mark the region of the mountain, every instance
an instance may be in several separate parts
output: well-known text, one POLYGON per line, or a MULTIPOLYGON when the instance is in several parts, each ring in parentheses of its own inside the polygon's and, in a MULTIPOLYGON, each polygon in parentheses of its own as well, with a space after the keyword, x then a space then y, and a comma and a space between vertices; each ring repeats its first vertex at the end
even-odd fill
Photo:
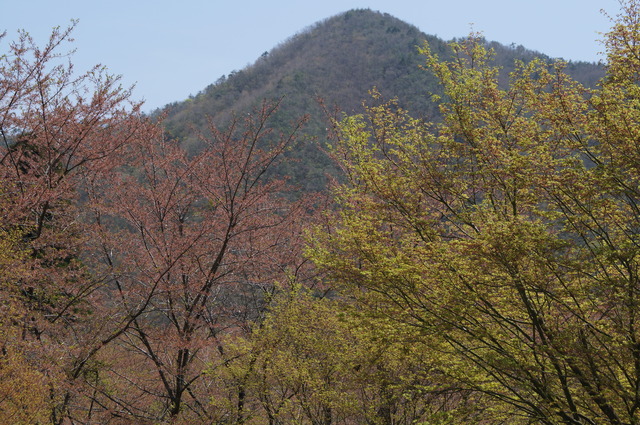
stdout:
MULTIPOLYGON (((192 129, 204 130, 208 115, 221 124, 233 113, 250 110, 263 99, 283 98, 275 125, 284 128, 297 117, 310 113, 311 119, 305 130, 303 140, 290 155, 299 161, 288 161, 280 171, 291 176, 293 181, 309 190, 320 190, 326 185, 325 172, 334 173, 333 165, 321 148, 327 143, 325 115, 317 100, 320 96, 328 106, 336 105, 348 114, 361 111, 362 101, 369 98, 369 91, 374 87, 387 99, 398 98, 400 106, 408 110, 415 116, 430 119, 437 119, 437 109, 430 97, 441 90, 431 74, 420 67, 424 61, 417 48, 427 42, 432 50, 445 59, 448 54, 446 42, 434 36, 427 35, 415 27, 387 14, 365 9, 359 9, 346 12, 317 23, 263 54, 254 64, 223 77, 188 100, 167 105, 163 110, 167 114, 166 127, 169 136, 179 138, 187 146, 195 150, 199 146, 192 129)), ((495 62, 503 68, 503 79, 513 70, 515 59, 528 61, 536 57, 551 58, 520 46, 506 46, 493 42, 488 43, 496 52, 495 62)), ((569 64, 568 72, 585 85, 593 85, 603 74, 602 66, 590 63, 576 62, 569 64)))

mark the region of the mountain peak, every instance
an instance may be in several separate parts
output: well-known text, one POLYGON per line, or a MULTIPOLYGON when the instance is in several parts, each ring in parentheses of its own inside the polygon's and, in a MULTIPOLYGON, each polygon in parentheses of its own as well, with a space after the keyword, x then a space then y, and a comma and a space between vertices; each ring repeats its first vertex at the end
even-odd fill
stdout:
MULTIPOLYGON (((325 129, 328 125, 316 98, 323 98, 327 105, 335 105, 348 113, 361 112, 363 100, 369 98, 369 91, 374 87, 385 99, 397 98, 400 105, 415 116, 433 119, 437 114, 437 108, 431 100, 431 94, 441 92, 434 76, 420 68, 424 61, 417 48, 427 42, 432 50, 446 59, 449 51, 444 40, 422 33, 418 28, 388 14, 368 9, 353 9, 323 20, 294 35, 257 59, 255 63, 241 70, 233 71, 187 101, 170 105, 166 108, 168 115, 166 126, 169 134, 195 146, 196 138, 192 133, 192 127, 203 129, 208 115, 221 124, 231 113, 249 110, 264 99, 283 98, 276 124, 284 127, 297 117, 308 114, 312 117, 307 129, 307 134, 320 140, 326 139, 325 129)), ((307 165, 290 172, 309 189, 319 189, 323 183, 316 183, 329 163, 315 144, 306 143, 297 154, 307 165)), ((505 76, 513 68, 515 59, 529 60, 540 54, 521 48, 506 47, 496 43, 490 43, 496 52, 496 62, 503 66, 505 76)), ((581 80, 587 84, 593 83, 603 72, 596 64, 574 64, 574 71, 588 77, 581 80)))

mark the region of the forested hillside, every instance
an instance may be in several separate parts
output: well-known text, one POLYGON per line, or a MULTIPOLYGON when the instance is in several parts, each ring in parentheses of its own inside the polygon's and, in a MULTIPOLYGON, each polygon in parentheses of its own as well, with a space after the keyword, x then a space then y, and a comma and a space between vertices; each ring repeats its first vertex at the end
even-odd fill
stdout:
MULTIPOLYGON (((310 120, 304 131, 305 136, 289 156, 299 161, 292 167, 287 166, 279 171, 292 177, 296 183, 309 190, 322 190, 325 186, 324 173, 336 174, 335 166, 318 147, 326 148, 328 119, 317 100, 322 99, 330 112, 336 107, 347 113, 362 112, 362 104, 374 87, 386 99, 397 98, 400 106, 408 110, 413 116, 433 120, 439 116, 438 106, 431 95, 442 95, 441 89, 434 75, 423 68, 426 59, 417 51, 425 42, 445 60, 450 56, 445 41, 426 34, 417 28, 389 15, 365 9, 347 12, 319 22, 265 53, 252 65, 244 69, 233 71, 188 100, 168 106, 166 124, 168 135, 181 139, 189 148, 197 146, 197 139, 192 130, 205 128, 208 116, 221 123, 233 113, 247 112, 264 99, 282 99, 276 125, 285 130, 293 118, 306 114, 310 114, 310 120)), ((492 41, 489 45, 495 52, 495 64, 502 67, 500 81, 504 85, 517 60, 529 61, 536 57, 551 60, 544 55, 519 46, 508 47, 492 41)), ((603 74, 603 68, 594 63, 570 63, 567 72, 585 85, 592 86, 603 74)))

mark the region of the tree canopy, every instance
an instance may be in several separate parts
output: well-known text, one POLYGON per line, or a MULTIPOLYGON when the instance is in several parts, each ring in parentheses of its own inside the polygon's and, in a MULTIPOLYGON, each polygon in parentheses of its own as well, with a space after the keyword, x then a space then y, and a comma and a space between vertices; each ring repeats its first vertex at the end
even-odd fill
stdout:
POLYGON ((607 74, 597 87, 589 90, 568 76, 562 60, 550 65, 539 60, 518 64, 505 89, 498 86, 499 69, 491 63, 492 53, 477 34, 452 44, 453 60, 442 61, 425 45, 426 68, 437 76, 445 91, 440 103, 444 122, 431 124, 412 118, 393 101, 383 101, 376 95, 364 114, 347 117, 337 124, 338 142, 334 152, 350 180, 336 189, 338 209, 332 216, 330 230, 317 229, 310 255, 339 288, 367 309, 418 329, 421 339, 434 351, 433 362, 443 374, 462 388, 489 396, 503 412, 495 421, 531 421, 544 424, 631 424, 640 421, 639 267, 640 225, 638 78, 640 67, 638 3, 630 0, 606 38, 607 74))

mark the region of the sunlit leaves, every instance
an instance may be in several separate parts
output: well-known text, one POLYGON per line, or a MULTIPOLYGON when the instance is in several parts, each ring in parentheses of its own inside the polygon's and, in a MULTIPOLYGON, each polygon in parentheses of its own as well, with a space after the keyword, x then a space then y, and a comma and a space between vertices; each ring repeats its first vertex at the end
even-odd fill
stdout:
POLYGON ((439 78, 445 91, 440 106, 445 118, 441 124, 427 125, 413 119, 389 101, 368 107, 365 115, 342 120, 336 154, 349 175, 349 184, 336 190, 341 209, 334 214, 332 232, 317 231, 310 255, 345 292, 369 308, 382 311, 423 330, 434 345, 444 344, 442 370, 465 388, 491 395, 494 399, 541 423, 625 423, 637 420, 635 403, 640 377, 637 373, 638 256, 637 93, 634 68, 638 10, 635 2, 627 2, 618 24, 608 36, 609 74, 597 90, 587 90, 566 76, 563 63, 548 64, 538 60, 518 64, 505 90, 498 85, 498 70, 491 65, 492 55, 477 34, 452 45, 453 59, 443 63, 425 47, 428 69, 439 78))

